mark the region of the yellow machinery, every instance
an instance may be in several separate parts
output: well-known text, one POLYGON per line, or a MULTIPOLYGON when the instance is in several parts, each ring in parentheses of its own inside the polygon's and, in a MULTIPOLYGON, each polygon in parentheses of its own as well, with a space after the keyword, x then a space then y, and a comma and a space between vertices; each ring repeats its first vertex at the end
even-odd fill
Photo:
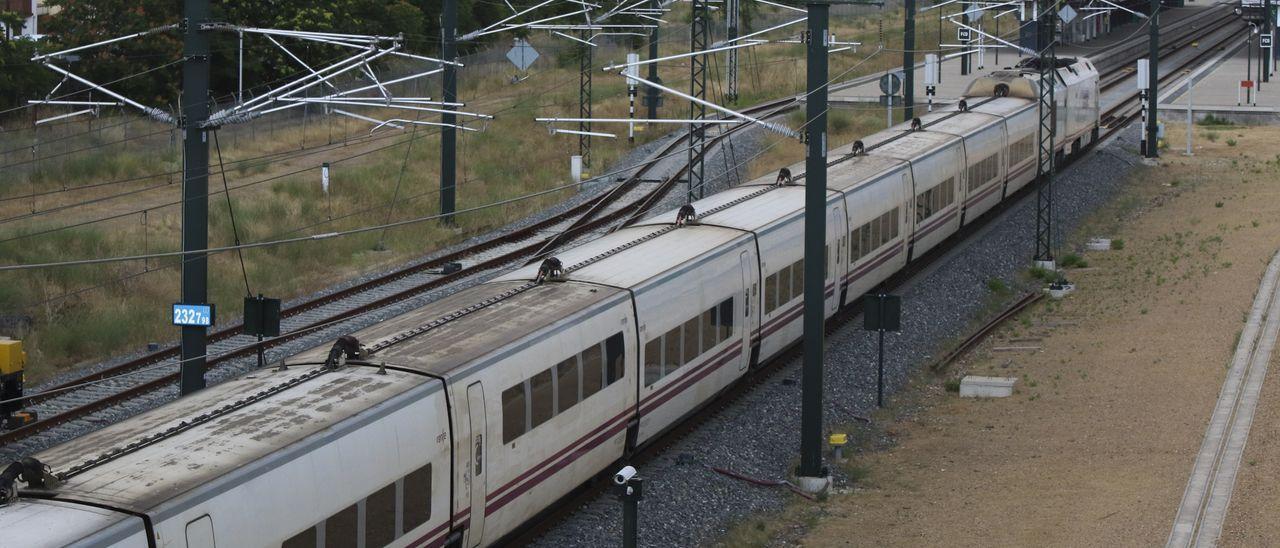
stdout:
POLYGON ((21 341, 13 340, 0 340, 0 417, 3 421, 5 428, 16 428, 34 421, 36 417, 34 413, 21 411, 24 402, 19 399, 23 397, 24 372, 26 357, 21 341))

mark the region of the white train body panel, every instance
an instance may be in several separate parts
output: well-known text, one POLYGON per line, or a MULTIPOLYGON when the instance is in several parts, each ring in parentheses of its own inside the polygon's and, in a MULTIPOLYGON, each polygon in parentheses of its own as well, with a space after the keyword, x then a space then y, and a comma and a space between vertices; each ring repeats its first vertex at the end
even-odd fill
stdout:
MULTIPOLYGON (((338 367, 322 368, 329 344, 290 359, 291 367, 252 372, 34 455, 58 473, 78 469, 56 490, 23 490, 16 501, 0 507, 0 544, 22 546, 220 547, 428 546, 473 547, 497 543, 593 476, 608 470, 741 378, 751 366, 801 341, 804 211, 803 162, 789 166, 797 185, 775 185, 773 174, 695 202, 696 223, 675 227, 675 210, 555 254, 568 269, 565 279, 533 284, 538 266, 524 268, 352 333, 362 344, 379 350, 338 367)), ((824 315, 850 304, 1034 179, 1036 162, 1036 84, 1026 69, 1002 71, 975 81, 964 113, 952 107, 865 137, 859 155, 848 144, 828 152, 824 315)), ((1091 63, 1084 59, 1058 71, 1058 149, 1071 152, 1097 135, 1098 76, 1091 63)))
POLYGON ((845 199, 849 222, 846 272, 842 282, 843 304, 851 304, 903 267, 907 261, 907 241, 910 236, 908 206, 913 187, 910 166, 907 162, 889 158, 869 155, 853 158, 832 168, 830 179, 859 182, 845 190, 845 199))

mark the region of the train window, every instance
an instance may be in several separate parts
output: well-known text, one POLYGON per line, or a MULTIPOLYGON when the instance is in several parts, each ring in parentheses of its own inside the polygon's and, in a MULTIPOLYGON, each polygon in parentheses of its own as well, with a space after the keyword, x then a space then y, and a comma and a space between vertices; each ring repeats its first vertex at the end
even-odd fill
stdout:
POLYGON ((313 526, 302 531, 286 540, 282 544, 282 548, 316 548, 318 542, 317 527, 313 526))
POLYGON ((719 340, 727 340, 732 336, 734 321, 733 298, 731 297, 721 302, 718 306, 717 319, 717 323, 720 333, 719 340))
POLYGON ((791 298, 804 297, 804 258, 791 265, 791 298))
POLYGON ((403 529, 406 533, 423 524, 427 523, 431 516, 432 510, 431 500, 432 490, 432 465, 429 463, 405 476, 403 483, 403 504, 402 508, 403 522, 403 529))
POLYGON ((605 342, 606 370, 606 384, 611 384, 619 380, 625 375, 624 344, 623 334, 620 332, 609 337, 605 342))
POLYGON ((678 325, 667 332, 663 337, 664 341, 663 365, 660 377, 664 377, 679 368, 683 363, 681 353, 682 347, 681 330, 681 326, 678 325))
POLYGON ((765 314, 772 313, 776 308, 778 280, 779 273, 775 273, 766 277, 765 281, 764 300, 765 314))
POLYGON ((645 387, 651 385, 662 377, 662 355, 663 337, 660 336, 648 342, 645 347, 644 378, 645 387))
POLYGON ((358 544, 358 505, 354 504, 327 518, 324 525, 324 544, 326 548, 356 548, 358 544))
POLYGON ((701 352, 699 347, 700 343, 700 315, 687 320, 683 326, 683 355, 685 358, 685 363, 689 363, 698 356, 701 352))
POLYGON ((860 229, 860 235, 859 233, 861 252, 859 258, 864 257, 870 254, 873 248, 873 245, 871 239, 870 228, 868 224, 864 224, 860 229))
POLYGON ((893 229, 892 232, 893 238, 897 238, 900 233, 900 218, 899 214, 900 208, 895 206, 891 213, 891 221, 893 229))
POLYGON ((719 331, 716 324, 716 307, 704 311, 701 315, 701 328, 702 338, 701 351, 704 353, 710 350, 719 343, 719 331))
POLYGON ((891 212, 886 212, 880 216, 881 234, 881 240, 880 245, 889 242, 893 237, 893 227, 891 217, 891 212))
POLYGON ((777 307, 780 307, 791 300, 791 268, 788 266, 782 269, 777 273, 778 277, 777 288, 777 307))
POLYGON ((578 357, 574 355, 556 365, 557 400, 556 413, 564 412, 579 401, 579 386, 580 382, 579 375, 578 357))
POLYGON ((368 496, 365 502, 365 547, 380 547, 391 543, 397 537, 396 524, 396 485, 394 482, 368 496))
POLYGON ((547 369, 533 376, 530 383, 531 421, 531 428, 535 428, 550 419, 553 415, 553 387, 551 369, 547 369))
POLYGON ((525 383, 522 381, 503 391, 502 396, 503 409, 502 413, 503 423, 503 443, 510 443, 525 432, 526 422, 526 404, 525 383))
POLYGON ((871 234, 870 238, 871 242, 871 249, 877 249, 883 240, 881 239, 882 229, 878 218, 870 223, 870 230, 871 234))
POLYGON ((598 343, 589 347, 581 353, 582 375, 582 396, 583 400, 600 391, 603 387, 603 377, 604 362, 600 344, 598 343))

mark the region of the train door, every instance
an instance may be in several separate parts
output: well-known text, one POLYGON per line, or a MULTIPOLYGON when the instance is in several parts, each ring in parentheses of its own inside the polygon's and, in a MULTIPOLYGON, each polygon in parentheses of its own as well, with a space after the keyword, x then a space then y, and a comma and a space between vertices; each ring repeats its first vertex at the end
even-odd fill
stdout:
POLYGON ((905 195, 905 199, 902 218, 904 225, 903 229, 904 239, 907 245, 907 261, 910 262, 914 256, 914 236, 916 228, 916 201, 914 183, 914 179, 912 175, 912 167, 908 167, 902 174, 902 188, 905 195))
POLYGON ((477 546, 481 544, 484 528, 487 491, 486 484, 486 420, 483 390, 481 382, 475 382, 468 386, 467 396, 469 429, 471 436, 471 458, 469 463, 471 479, 471 497, 469 546, 477 546))
POLYGON ((841 267, 844 261, 844 256, 841 244, 847 231, 845 227, 845 219, 841 205, 835 205, 829 212, 829 216, 827 224, 827 256, 825 260, 825 283, 829 288, 824 289, 825 316, 831 316, 839 306, 839 282, 841 278, 841 267))
POLYGON ((210 516, 206 514, 197 519, 187 523, 185 535, 187 548, 215 548, 215 539, 212 521, 210 516))
MULTIPOLYGON (((742 304, 743 312, 741 316, 743 320, 741 324, 741 335, 743 348, 751 348, 751 334, 754 323, 752 319, 755 315, 754 304, 752 297, 752 287, 758 277, 754 273, 757 263, 748 251, 741 251, 740 256, 740 273, 742 284, 742 293, 743 297, 742 304)), ((753 352, 745 352, 739 362, 739 371, 743 371, 749 368, 753 352)))

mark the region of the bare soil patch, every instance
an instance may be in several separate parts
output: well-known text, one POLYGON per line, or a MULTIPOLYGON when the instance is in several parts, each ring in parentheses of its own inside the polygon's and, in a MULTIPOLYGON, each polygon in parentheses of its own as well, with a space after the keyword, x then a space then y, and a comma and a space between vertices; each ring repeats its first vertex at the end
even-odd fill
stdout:
MULTIPOLYGON (((920 545, 1159 545, 1165 541, 1244 319, 1267 261, 1280 245, 1280 158, 1274 147, 1280 128, 1196 128, 1198 146, 1194 158, 1167 150, 1160 166, 1136 170, 1131 189, 1107 211, 1100 212, 1073 240, 1102 236, 1122 240, 1122 249, 1084 254, 1087 266, 1067 272, 1080 289, 1063 301, 1038 305, 1007 325, 944 377, 924 374, 896 400, 918 402, 889 418, 885 432, 896 441, 890 449, 857 453, 852 462, 866 470, 866 479, 850 493, 837 495, 826 503, 828 516, 800 541, 807 545, 915 546, 920 545), (944 389, 944 382, 968 374, 1018 377, 1014 397, 1000 400, 965 400, 944 389)), ((1274 372, 1267 382, 1224 535, 1226 543, 1274 544, 1280 497, 1274 464, 1280 456, 1280 397, 1274 372)), ((1170 135, 1181 136, 1183 129, 1170 127, 1170 135)))

